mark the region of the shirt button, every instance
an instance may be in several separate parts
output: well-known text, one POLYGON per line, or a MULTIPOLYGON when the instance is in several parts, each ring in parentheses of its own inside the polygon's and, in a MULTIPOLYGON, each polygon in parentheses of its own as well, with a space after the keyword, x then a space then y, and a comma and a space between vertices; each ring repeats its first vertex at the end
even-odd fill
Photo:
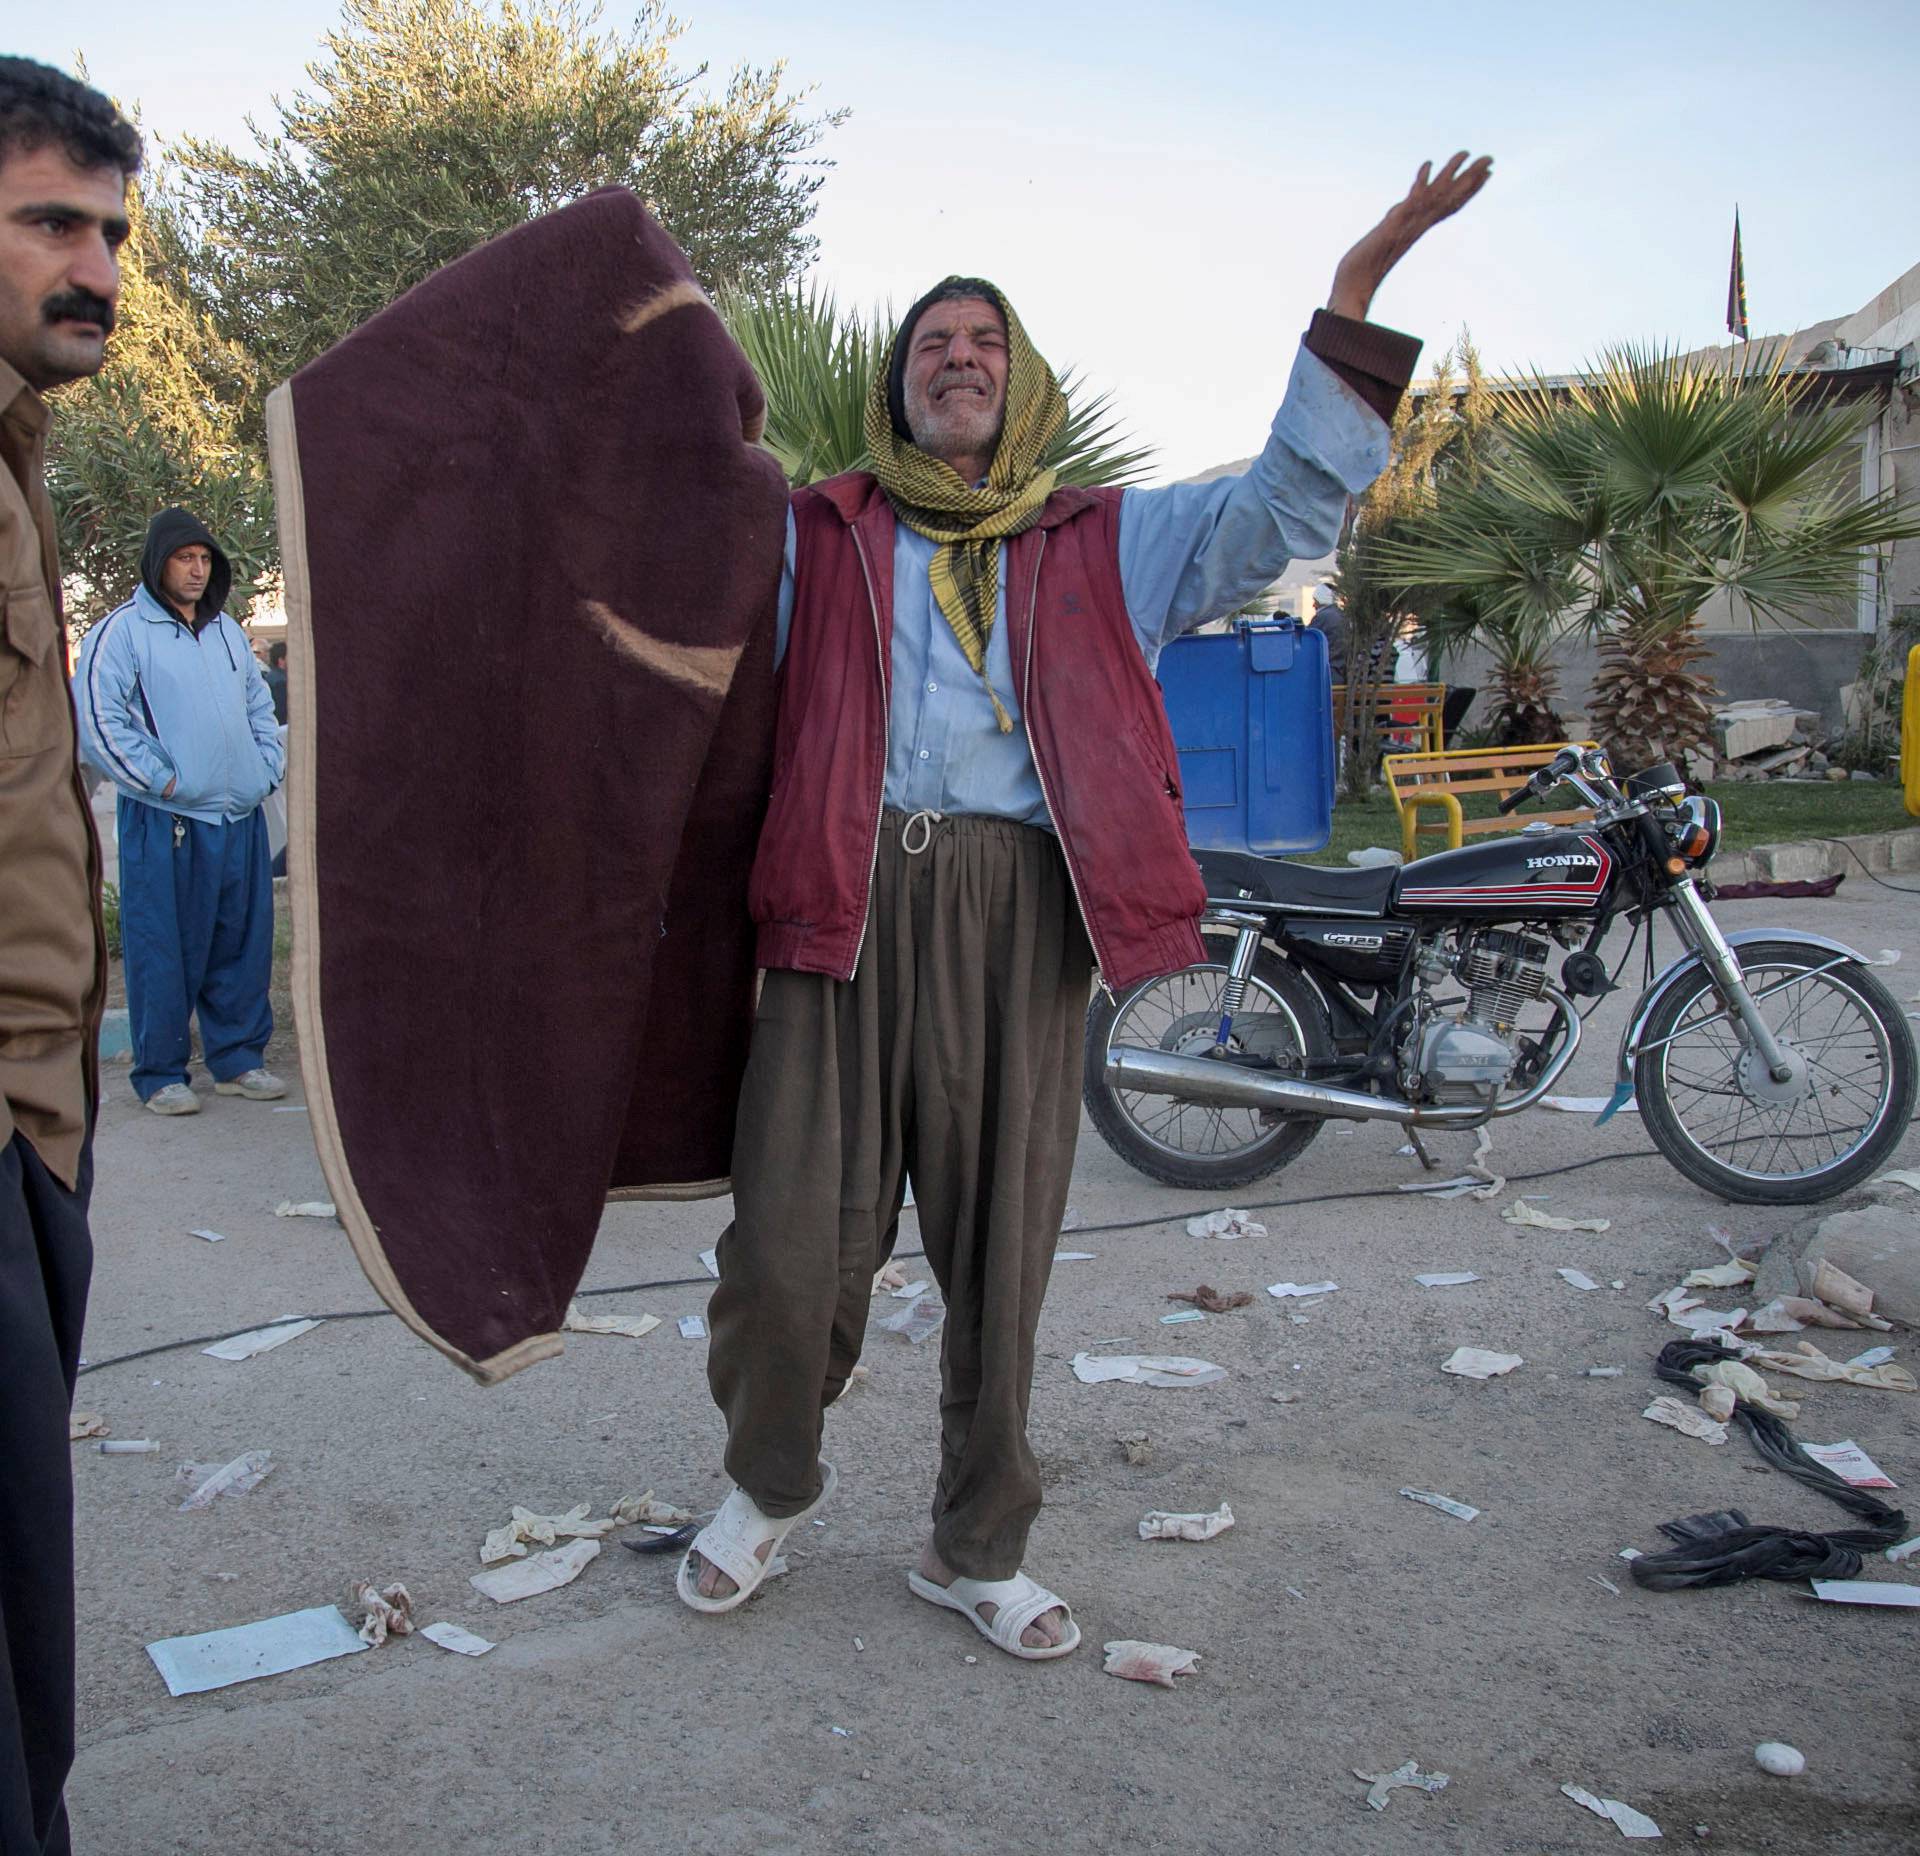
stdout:
POLYGON ((923 761, 930 759, 930 751, 925 749, 919 750, 918 758, 923 761))
POLYGON ((926 686, 929 693, 937 692, 939 688, 937 681, 930 680, 926 686))

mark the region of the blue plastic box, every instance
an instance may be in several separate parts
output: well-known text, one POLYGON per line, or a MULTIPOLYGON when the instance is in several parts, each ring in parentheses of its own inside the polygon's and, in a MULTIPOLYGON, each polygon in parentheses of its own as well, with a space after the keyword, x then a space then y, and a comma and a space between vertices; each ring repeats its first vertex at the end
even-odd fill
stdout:
POLYGON ((1331 691, 1325 636, 1296 622, 1242 620, 1228 634, 1187 636, 1172 643, 1159 658, 1158 675, 1179 756, 1189 841, 1196 848, 1241 850, 1270 855, 1321 850, 1331 839, 1335 776, 1331 691))

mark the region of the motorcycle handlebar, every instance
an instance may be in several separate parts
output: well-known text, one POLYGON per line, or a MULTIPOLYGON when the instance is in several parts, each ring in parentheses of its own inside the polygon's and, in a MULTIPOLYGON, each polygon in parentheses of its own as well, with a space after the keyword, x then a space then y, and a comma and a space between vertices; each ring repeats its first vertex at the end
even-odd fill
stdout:
POLYGON ((1529 779, 1525 785, 1497 803, 1497 812, 1503 816, 1517 809, 1523 802, 1534 794, 1536 775, 1529 779))

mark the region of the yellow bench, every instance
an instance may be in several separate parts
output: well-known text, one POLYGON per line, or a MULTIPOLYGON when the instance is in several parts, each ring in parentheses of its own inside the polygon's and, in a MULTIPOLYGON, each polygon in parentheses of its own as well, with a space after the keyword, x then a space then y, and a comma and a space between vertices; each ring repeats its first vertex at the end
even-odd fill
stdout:
MULTIPOLYGON (((1525 747, 1389 754, 1383 760, 1383 773, 1401 822, 1403 854, 1410 863, 1418 854, 1419 837, 1445 835, 1447 848, 1459 848, 1467 836, 1513 831, 1532 819, 1571 824, 1589 821, 1594 816, 1590 808, 1528 813, 1522 818, 1465 816, 1461 797, 1484 794, 1501 800, 1517 792, 1568 743, 1525 747)), ((1576 744, 1590 749, 1594 742, 1576 744)))
MULTIPOLYGON (((1441 683, 1388 684, 1379 685, 1374 698, 1374 723, 1378 739, 1384 743, 1403 736, 1418 742, 1421 751, 1439 752, 1444 749, 1443 716, 1447 686, 1441 683)), ((1344 738, 1348 730, 1348 684, 1340 683, 1331 686, 1336 739, 1344 738)))

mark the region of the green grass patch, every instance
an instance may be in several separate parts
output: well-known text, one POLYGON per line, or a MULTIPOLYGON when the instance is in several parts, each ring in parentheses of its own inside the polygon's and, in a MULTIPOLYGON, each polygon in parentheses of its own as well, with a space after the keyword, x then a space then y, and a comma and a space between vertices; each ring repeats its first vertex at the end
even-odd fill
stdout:
MULTIPOLYGON (((1920 826, 1905 808, 1900 787, 1893 782, 1775 783, 1724 783, 1708 785, 1706 792, 1720 802, 1723 814, 1722 849, 1740 851, 1759 844, 1857 835, 1920 826)), ((1349 851, 1369 846, 1401 847, 1400 818, 1389 797, 1381 793, 1335 806, 1332 839, 1324 850, 1303 855, 1300 861, 1322 864, 1345 864, 1349 851)), ((1494 816, 1496 808, 1492 797, 1463 796, 1463 809, 1468 817, 1494 816)), ((1530 806, 1512 816, 1514 830, 1525 824, 1530 806)), ((1445 848, 1441 839, 1423 840, 1423 850, 1445 848)))

